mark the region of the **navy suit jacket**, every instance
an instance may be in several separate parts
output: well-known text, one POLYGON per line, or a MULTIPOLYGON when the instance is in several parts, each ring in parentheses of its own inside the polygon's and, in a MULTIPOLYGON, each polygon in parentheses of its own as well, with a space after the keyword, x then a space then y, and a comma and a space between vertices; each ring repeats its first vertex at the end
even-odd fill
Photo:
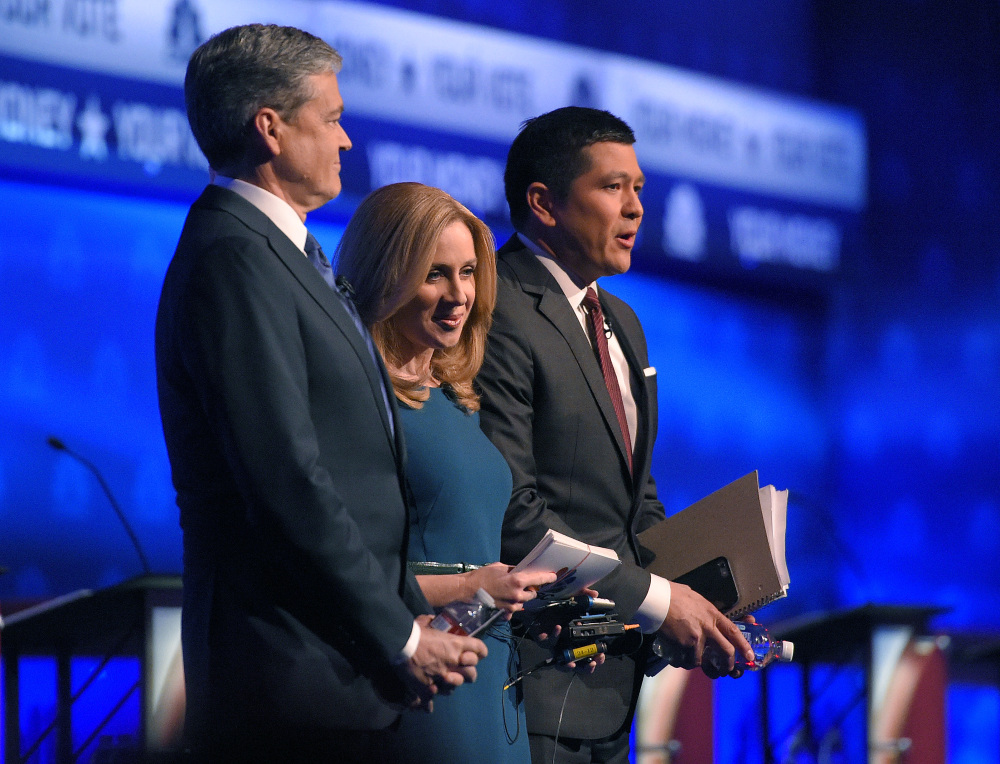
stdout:
MULTIPOLYGON (((498 296, 484 364, 477 380, 482 392, 481 427, 508 460, 515 485, 502 530, 502 561, 513 564, 521 560, 550 528, 586 542, 615 549, 623 565, 596 585, 601 595, 615 600, 618 614, 629 621, 648 592, 650 576, 642 567, 636 534, 665 518, 649 468, 657 428, 656 377, 646 373, 648 362, 645 338, 636 315, 625 303, 601 288, 602 309, 627 358, 638 421, 631 475, 627 464, 623 438, 594 350, 562 290, 549 272, 515 235, 498 253, 498 296)), ((562 714, 562 704, 572 674, 553 670, 536 671, 523 680, 528 728, 533 733, 590 739, 608 737, 630 722, 642 675, 642 655, 610 658, 592 675, 576 675, 562 714)), ((546 652, 526 641, 522 648, 522 665, 532 668, 546 658, 546 652)))
POLYGON ((187 726, 195 744, 228 740, 275 742, 331 730, 384 728, 394 721, 403 688, 390 666, 411 634, 414 614, 430 610, 405 562, 408 521, 401 428, 392 429, 379 383, 383 369, 377 365, 345 308, 298 248, 258 209, 228 189, 210 185, 192 206, 163 287, 156 324, 156 362, 160 408, 184 536, 183 652, 188 703, 187 726))

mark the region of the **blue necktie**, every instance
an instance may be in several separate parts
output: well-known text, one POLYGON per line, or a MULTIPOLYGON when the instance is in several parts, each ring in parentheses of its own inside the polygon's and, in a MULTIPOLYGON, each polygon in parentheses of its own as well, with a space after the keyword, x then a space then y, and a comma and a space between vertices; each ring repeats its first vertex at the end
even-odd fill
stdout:
POLYGON ((304 249, 307 256, 310 261, 328 284, 329 286, 334 287, 334 277, 331 265, 322 250, 318 242, 311 233, 307 233, 307 236, 304 249))
POLYGON ((395 433, 394 424, 386 379, 382 370, 383 366, 370 333, 361 318, 353 299, 353 289, 346 278, 335 279, 331 265, 315 237, 308 232, 304 248, 310 261, 339 298, 365 342, 374 363, 379 372, 382 395, 389 422, 391 433, 395 433))

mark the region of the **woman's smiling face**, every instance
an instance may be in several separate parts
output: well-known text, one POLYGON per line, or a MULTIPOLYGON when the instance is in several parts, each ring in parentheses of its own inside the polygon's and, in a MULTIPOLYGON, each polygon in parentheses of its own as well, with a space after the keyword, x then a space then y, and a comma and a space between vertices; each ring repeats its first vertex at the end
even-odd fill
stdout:
POLYGON ((397 311, 394 321, 402 338, 414 355, 430 349, 441 349, 453 347, 458 343, 475 299, 475 271, 477 260, 471 230, 462 222, 456 221, 444 229, 439 240, 427 275, 414 297, 397 311))

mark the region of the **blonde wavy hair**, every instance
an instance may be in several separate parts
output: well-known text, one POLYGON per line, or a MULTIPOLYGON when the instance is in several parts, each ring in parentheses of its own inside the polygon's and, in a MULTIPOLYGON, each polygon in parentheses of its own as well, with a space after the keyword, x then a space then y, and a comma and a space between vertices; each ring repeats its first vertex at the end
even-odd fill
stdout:
POLYGON ((387 185, 372 192, 357 207, 337 247, 337 269, 353 286, 357 307, 387 365, 396 397, 413 408, 420 408, 430 393, 417 382, 402 379, 391 370, 402 365, 400 331, 394 320, 398 311, 414 297, 429 273, 440 237, 445 229, 455 222, 462 222, 471 231, 477 262, 474 274, 476 297, 458 344, 451 348, 435 350, 431 362, 431 370, 435 378, 451 390, 458 403, 470 411, 479 410, 479 397, 473 387, 473 381, 482 364, 490 322, 496 299, 496 262, 494 238, 489 228, 463 205, 442 190, 417 183, 407 182, 387 185))

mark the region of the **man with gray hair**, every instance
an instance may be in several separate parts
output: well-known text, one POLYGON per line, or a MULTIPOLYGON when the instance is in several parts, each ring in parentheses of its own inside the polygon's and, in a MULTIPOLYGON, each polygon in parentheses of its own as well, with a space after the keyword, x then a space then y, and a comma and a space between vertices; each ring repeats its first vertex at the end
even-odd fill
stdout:
POLYGON ((430 610, 405 562, 408 515, 403 442, 390 385, 346 291, 336 288, 326 257, 304 225, 306 215, 340 193, 340 153, 352 147, 341 122, 344 105, 338 88, 339 54, 315 36, 289 27, 250 25, 224 30, 194 52, 188 67, 184 90, 192 131, 217 176, 191 208, 163 286, 156 324, 156 365, 160 408, 184 537, 183 652, 187 697, 186 736, 198 761, 378 761, 382 736, 404 706, 429 708, 432 694, 475 678, 475 665, 487 650, 481 641, 428 629, 430 610))

